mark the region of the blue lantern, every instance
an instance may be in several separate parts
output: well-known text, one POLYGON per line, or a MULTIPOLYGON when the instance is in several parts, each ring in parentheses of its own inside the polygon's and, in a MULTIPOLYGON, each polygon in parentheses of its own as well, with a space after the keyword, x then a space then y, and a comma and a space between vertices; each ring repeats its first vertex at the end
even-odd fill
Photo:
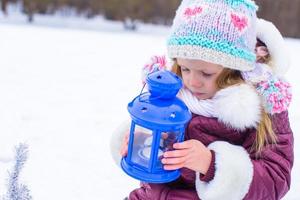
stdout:
POLYGON ((148 75, 146 81, 149 92, 142 93, 132 100, 128 105, 128 110, 132 119, 130 133, 127 156, 122 159, 121 164, 122 169, 130 176, 142 181, 152 183, 162 183, 169 182, 176 179, 180 176, 179 170, 164 170, 161 162, 162 156, 165 151, 173 150, 173 144, 184 140, 184 133, 187 122, 191 119, 191 114, 186 105, 179 99, 176 96, 182 85, 181 79, 175 74, 166 70, 159 70, 148 75))

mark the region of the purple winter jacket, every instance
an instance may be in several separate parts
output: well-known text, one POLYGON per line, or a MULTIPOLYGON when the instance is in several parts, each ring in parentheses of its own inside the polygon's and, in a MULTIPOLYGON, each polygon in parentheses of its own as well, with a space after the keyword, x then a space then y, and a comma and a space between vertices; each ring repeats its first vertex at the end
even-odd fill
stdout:
POLYGON ((289 124, 288 113, 287 111, 281 113, 272 115, 271 119, 273 125, 273 129, 277 136, 277 145, 267 145, 258 158, 251 149, 256 137, 256 130, 253 128, 249 128, 242 131, 238 131, 225 125, 214 118, 209 118, 202 116, 194 115, 187 128, 186 133, 186 140, 193 139, 199 140, 211 149, 215 154, 215 159, 209 168, 216 168, 209 181, 200 179, 200 175, 191 170, 184 168, 181 171, 181 177, 177 180, 173 182, 164 184, 157 184, 141 183, 141 187, 131 192, 129 198, 131 200, 173 200, 202 199, 230 199, 263 200, 273 200, 282 198, 290 188, 291 178, 291 171, 293 164, 293 135, 289 124))

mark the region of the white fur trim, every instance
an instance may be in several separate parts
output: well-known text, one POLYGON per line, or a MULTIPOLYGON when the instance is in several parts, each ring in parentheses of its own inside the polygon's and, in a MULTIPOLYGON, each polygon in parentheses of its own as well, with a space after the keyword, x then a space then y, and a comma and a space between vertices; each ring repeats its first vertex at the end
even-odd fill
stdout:
POLYGON ((215 96, 213 97, 215 110, 215 114, 218 120, 234 128, 239 130, 243 130, 246 128, 256 127, 260 119, 261 109, 260 102, 260 98, 258 94, 253 87, 247 84, 240 84, 240 85, 228 87, 217 92, 215 96))
POLYGON ((271 61, 270 65, 274 66, 273 67, 274 73, 279 76, 284 76, 284 75, 288 70, 290 62, 289 59, 289 54, 286 47, 284 40, 281 34, 274 24, 268 21, 262 19, 258 19, 257 22, 257 38, 258 38, 265 43, 269 51, 271 57, 271 61))
MULTIPOLYGON (((198 178, 196 178, 196 189, 199 197, 203 200, 218 200, 222 199, 239 200, 243 199, 248 192, 253 178, 253 165, 250 158, 248 153, 243 147, 230 144, 226 142, 217 141, 219 142, 214 142, 209 145, 208 148, 214 150, 216 155, 215 160, 215 174, 214 179, 209 182, 203 182, 198 178)), ((199 177, 199 173, 196 173, 196 177, 199 177)))
POLYGON ((111 136, 110 141, 110 147, 111 155, 117 166, 118 165, 120 168, 121 157, 122 159, 120 152, 122 143, 124 139, 124 134, 125 136, 126 132, 130 130, 130 125, 131 121, 130 120, 126 120, 128 121, 123 122, 113 133, 111 136))

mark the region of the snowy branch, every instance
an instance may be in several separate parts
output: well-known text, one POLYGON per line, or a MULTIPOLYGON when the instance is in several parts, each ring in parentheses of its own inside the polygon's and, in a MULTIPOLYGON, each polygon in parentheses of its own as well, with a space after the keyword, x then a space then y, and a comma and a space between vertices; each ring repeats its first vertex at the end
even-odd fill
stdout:
POLYGON ((27 159, 28 150, 28 146, 25 144, 20 143, 18 147, 16 147, 15 162, 14 166, 11 172, 9 172, 8 185, 8 190, 3 200, 32 200, 32 196, 30 195, 30 191, 27 187, 26 185, 19 183, 19 177, 22 169, 27 159))

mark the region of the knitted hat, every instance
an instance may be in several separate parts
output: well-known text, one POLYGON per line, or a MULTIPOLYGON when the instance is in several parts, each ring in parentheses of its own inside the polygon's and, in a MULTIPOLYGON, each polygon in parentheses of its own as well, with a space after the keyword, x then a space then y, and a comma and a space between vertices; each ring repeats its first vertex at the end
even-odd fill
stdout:
POLYGON ((169 58, 197 59, 221 65, 225 67, 242 71, 247 71, 253 69, 256 58, 254 50, 256 42, 256 12, 258 8, 254 2, 250 0, 183 0, 177 11, 174 19, 171 33, 167 43, 169 58))

